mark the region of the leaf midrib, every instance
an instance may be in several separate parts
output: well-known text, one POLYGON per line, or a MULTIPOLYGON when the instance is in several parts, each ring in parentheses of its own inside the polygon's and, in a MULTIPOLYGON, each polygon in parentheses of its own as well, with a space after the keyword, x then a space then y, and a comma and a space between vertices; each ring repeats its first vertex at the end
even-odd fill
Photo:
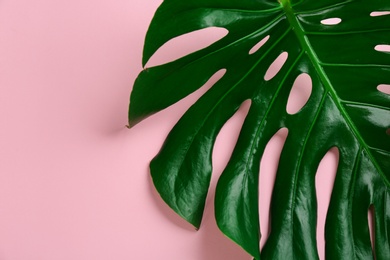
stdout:
POLYGON ((281 4, 292 29, 296 35, 299 42, 304 50, 307 54, 316 71, 320 78, 323 83, 325 89, 330 95, 336 106, 346 121, 347 124, 350 128, 361 146, 366 152, 374 166, 377 170, 385 184, 390 187, 390 184, 387 180, 382 170, 374 158, 369 149, 369 147, 366 143, 358 130, 342 104, 341 101, 331 83, 327 75, 323 69, 321 63, 313 49, 307 37, 305 32, 296 16, 289 0, 282 0, 281 4))

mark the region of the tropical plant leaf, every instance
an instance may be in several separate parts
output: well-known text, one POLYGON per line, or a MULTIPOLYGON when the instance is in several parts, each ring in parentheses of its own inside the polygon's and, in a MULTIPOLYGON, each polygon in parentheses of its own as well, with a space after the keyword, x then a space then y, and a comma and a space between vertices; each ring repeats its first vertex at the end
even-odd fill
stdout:
POLYGON ((181 216, 196 227, 200 226, 212 170, 211 154, 216 137, 220 129, 245 100, 251 100, 251 105, 232 156, 217 185, 215 201, 216 220, 221 231, 257 259, 318 259, 316 240, 317 204, 315 185, 315 174, 320 161, 330 148, 338 147, 340 158, 327 216, 325 232, 327 259, 375 259, 390 259, 390 197, 389 193, 390 167, 390 95, 377 90, 378 84, 390 84, 390 52, 374 50, 376 45, 390 45, 390 15, 370 16, 372 12, 390 11, 390 0, 300 0, 186 0, 165 0, 156 12, 146 37, 143 59, 144 66, 161 45, 173 38, 206 27, 222 27, 230 31, 225 37, 210 46, 172 62, 143 70, 136 81, 131 95, 128 124, 134 125, 144 118, 173 104, 199 88, 217 71, 226 69, 225 75, 187 111, 171 131, 158 155, 152 161, 150 167, 154 184, 164 201, 181 216), (271 233, 261 253, 259 247, 260 234, 258 210, 258 197, 259 163, 268 141, 281 128, 288 128, 288 136, 282 151, 273 192, 271 210, 271 233), (310 75, 312 82, 312 93, 307 103, 299 112, 292 114, 286 113, 286 104, 295 79, 303 73, 310 75), (281 70, 272 78, 264 78, 269 66, 285 51, 289 55, 281 70), (375 250, 371 249, 367 213, 370 206, 375 208, 375 250), (258 50, 250 55, 251 48, 269 35, 269 40, 258 50), (342 23, 329 25, 323 20, 340 17, 342 23))

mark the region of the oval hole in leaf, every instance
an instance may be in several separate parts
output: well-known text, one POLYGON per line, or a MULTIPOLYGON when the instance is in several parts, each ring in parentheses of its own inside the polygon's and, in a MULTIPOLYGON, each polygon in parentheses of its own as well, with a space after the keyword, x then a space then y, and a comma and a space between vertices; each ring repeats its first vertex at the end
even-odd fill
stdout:
POLYGON ((374 17, 379 16, 389 15, 390 13, 389 11, 374 11, 376 12, 372 12, 371 11, 370 16, 374 17))
POLYGON ((161 46, 153 55, 149 60, 145 66, 146 67, 151 67, 160 65, 176 60, 189 54, 205 48, 216 42, 224 37, 228 34, 228 30, 224 28, 218 27, 210 27, 198 30, 173 38, 161 46))
POLYGON ((290 92, 287 104, 287 108, 286 109, 289 114, 294 114, 301 110, 305 104, 306 104, 310 97, 312 90, 312 81, 310 76, 306 73, 301 73, 296 79, 290 92))
POLYGON ((280 155, 287 137, 288 135, 288 128, 282 128, 277 131, 269 141, 264 151, 260 164, 259 191, 259 209, 261 237, 260 244, 260 248, 263 247, 270 233, 270 210, 271 198, 277 172, 280 155))
POLYGON ((376 45, 374 49, 377 51, 382 52, 390 52, 390 45, 387 45, 384 44, 380 45, 376 45))
POLYGON ((333 147, 328 151, 322 159, 318 167, 315 177, 315 181, 317 201, 318 212, 317 227, 317 247, 320 259, 325 259, 325 250, 324 235, 326 216, 328 209, 338 166, 339 158, 339 151, 337 147, 333 147))
POLYGON ((390 96, 390 85, 386 84, 381 84, 379 85, 378 85, 377 89, 382 92, 386 94, 389 94, 390 96))
POLYGON ((264 77, 265 80, 268 81, 275 77, 281 69, 287 60, 288 56, 288 52, 284 52, 280 54, 269 67, 264 77))
POLYGON ((372 251, 374 256, 374 259, 376 259, 375 248, 375 209, 373 205, 370 205, 370 206, 368 210, 368 223, 370 238, 372 251))
POLYGON ((250 51, 249 50, 249 54, 252 54, 256 52, 269 40, 270 36, 269 35, 265 37, 262 40, 252 47, 250 51))
POLYGON ((386 131, 386 134, 390 136, 390 129, 389 127, 386 131))
POLYGON ((340 23, 341 23, 342 19, 338 18, 329 18, 327 19, 321 20, 321 24, 326 25, 336 25, 340 23))

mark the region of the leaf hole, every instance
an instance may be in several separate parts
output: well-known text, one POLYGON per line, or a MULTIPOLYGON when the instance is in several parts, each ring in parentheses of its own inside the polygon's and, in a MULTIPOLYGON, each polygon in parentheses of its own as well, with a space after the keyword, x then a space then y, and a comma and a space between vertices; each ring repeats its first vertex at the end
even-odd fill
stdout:
POLYGON ((265 80, 268 81, 275 77, 281 69, 287 60, 288 56, 288 54, 287 52, 283 52, 277 57, 269 67, 264 77, 265 80))
POLYGON ((324 241, 325 237, 325 226, 326 216, 328 209, 330 201, 335 179, 338 166, 339 158, 339 151, 337 147, 333 147, 327 152, 320 162, 315 176, 315 182, 317 202, 318 211, 317 228, 317 247, 320 259, 325 259, 325 245, 324 241))
POLYGON ((390 85, 386 84, 382 84, 378 85, 377 89, 381 92, 386 93, 384 94, 389 94, 390 96, 390 85))
POLYGON ((390 13, 390 11, 373 11, 375 12, 371 12, 370 15, 370 16, 374 17, 381 16, 389 15, 390 13))
POLYGON ((376 45, 374 49, 377 51, 382 52, 390 52, 390 45, 380 44, 382 45, 376 45))
POLYGON ((342 19, 340 18, 330 18, 322 20, 321 19, 321 24, 326 25, 336 25, 342 22, 342 19))
POLYGON ((260 248, 262 248, 267 240, 269 236, 270 232, 270 220, 271 222, 270 211, 271 199, 277 171, 280 157, 283 147, 288 135, 288 128, 281 128, 274 134, 267 144, 260 162, 259 190, 259 209, 261 237, 260 242, 260 248))
POLYGON ((183 57, 187 55, 197 51, 205 48, 216 42, 224 37, 228 34, 228 30, 224 28, 218 27, 210 27, 198 30, 188 33, 182 35, 174 38, 170 40, 161 46, 153 55, 144 67, 151 67, 160 65, 165 64, 183 57))
POLYGON ((295 114, 302 109, 309 99, 312 91, 312 81, 310 76, 306 73, 303 73, 298 76, 294 82, 294 83, 290 92, 287 104, 287 112, 290 114, 295 114))
POLYGON ((372 251, 374 258, 375 259, 376 259, 375 248, 375 210, 374 205, 370 205, 369 209, 368 210, 368 223, 370 238, 372 251))
POLYGON ((249 54, 254 54, 256 52, 269 40, 270 36, 269 35, 265 37, 250 49, 249 54))
POLYGON ((390 129, 389 127, 386 131, 386 133, 389 137, 390 135, 390 129))

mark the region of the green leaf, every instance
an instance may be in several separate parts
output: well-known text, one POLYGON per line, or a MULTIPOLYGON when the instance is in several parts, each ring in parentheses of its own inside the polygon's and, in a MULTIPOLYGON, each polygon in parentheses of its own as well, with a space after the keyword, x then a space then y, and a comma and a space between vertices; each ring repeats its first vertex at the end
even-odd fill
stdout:
POLYGON ((207 27, 223 27, 229 31, 228 35, 206 48, 169 63, 142 71, 136 81, 131 96, 128 122, 132 126, 148 116, 170 106, 202 86, 213 74, 222 69, 226 69, 224 76, 188 110, 171 131, 158 155, 152 161, 150 167, 154 184, 164 201, 181 216, 196 227, 200 226, 212 170, 211 154, 216 137, 223 125, 237 110, 245 100, 251 100, 251 105, 232 156, 217 185, 215 201, 216 220, 221 231, 257 259, 319 259, 316 243, 317 205, 315 185, 315 174, 321 159, 333 147, 337 147, 340 154, 339 163, 326 220, 326 259, 374 259, 369 233, 367 214, 370 205, 375 208, 375 259, 390 259, 390 197, 389 193, 390 177, 390 95, 376 90, 379 84, 390 84, 390 52, 374 50, 376 45, 390 45, 390 15, 370 16, 371 12, 390 11, 390 0, 351 0, 347 1, 325 0, 284 0, 280 2, 268 0, 165 0, 156 12, 146 37, 143 60, 144 65, 163 44, 175 37, 207 27), (258 197, 259 163, 269 139, 282 127, 288 128, 288 136, 281 154, 271 204, 271 233, 262 251, 259 247, 260 234, 258 210, 258 197), (312 92, 307 104, 296 114, 286 113, 286 104, 295 79, 304 72, 311 76, 312 92), (287 61, 273 78, 264 80, 268 68, 280 54, 288 52, 287 61), (271 36, 260 49, 249 55, 251 48, 267 36, 271 36), (330 18, 341 18, 341 24, 325 25, 320 22, 330 18))

